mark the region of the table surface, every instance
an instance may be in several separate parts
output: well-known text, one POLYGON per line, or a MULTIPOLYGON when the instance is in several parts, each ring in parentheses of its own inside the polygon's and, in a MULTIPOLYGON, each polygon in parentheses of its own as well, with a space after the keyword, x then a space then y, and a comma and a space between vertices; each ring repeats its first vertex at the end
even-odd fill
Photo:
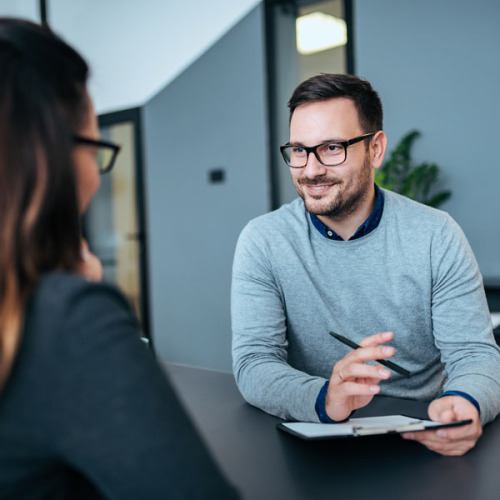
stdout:
POLYGON ((484 285, 485 289, 490 290, 499 290, 500 292, 500 277, 493 277, 489 278, 484 278, 484 285))
MULTIPOLYGON (((276 429, 280 419, 269 415, 245 403, 238 391, 232 374, 208 370, 168 365, 167 371, 181 399, 212 453, 229 480, 239 489, 244 499, 275 500, 344 498, 351 499, 443 500, 498 500, 500 496, 500 418, 485 427, 483 435, 474 449, 462 457, 443 457, 428 450, 418 443, 403 440, 399 435, 361 437, 348 439, 313 441, 305 441, 276 429)), ((355 416, 403 414, 419 417, 426 417, 425 405, 420 402, 379 397, 355 416)))

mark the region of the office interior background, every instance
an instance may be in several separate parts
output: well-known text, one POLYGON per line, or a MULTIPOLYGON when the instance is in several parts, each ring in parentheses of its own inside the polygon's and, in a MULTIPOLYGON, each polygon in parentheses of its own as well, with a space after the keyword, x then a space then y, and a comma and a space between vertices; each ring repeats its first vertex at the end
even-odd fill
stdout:
POLYGON ((124 145, 113 174, 102 178, 102 187, 84 220, 84 230, 93 250, 103 259, 105 278, 118 284, 129 298, 161 361, 230 371, 231 367, 230 287, 233 252, 239 232, 249 220, 295 198, 288 171, 279 156, 278 146, 288 140, 287 100, 298 82, 318 72, 351 72, 370 81, 383 99, 389 150, 412 128, 422 132, 413 149, 414 162, 436 162, 441 168, 441 187, 452 190, 452 196, 442 207, 461 225, 474 251, 485 281, 493 293, 500 284, 499 162, 498 135, 500 60, 495 52, 500 45, 500 2, 493 0, 335 0, 318 2, 313 0, 145 0, 138 2, 115 0, 0 0, 0 14, 27 18, 39 23, 42 19, 84 55, 92 68, 90 91, 98 112, 102 135, 124 145), (309 16, 328 24, 334 20, 347 34, 347 41, 327 44, 312 54, 297 45, 298 22, 309 16))

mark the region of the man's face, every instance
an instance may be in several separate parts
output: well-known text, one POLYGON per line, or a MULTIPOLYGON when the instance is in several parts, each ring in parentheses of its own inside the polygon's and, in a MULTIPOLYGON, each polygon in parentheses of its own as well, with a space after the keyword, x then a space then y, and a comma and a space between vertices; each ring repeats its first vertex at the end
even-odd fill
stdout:
MULTIPOLYGON (((338 166, 328 167, 321 164, 313 154, 309 155, 306 168, 290 168, 293 182, 298 193, 303 199, 308 212, 320 216, 330 217, 337 220, 343 220, 358 210, 373 192, 374 173, 364 140, 348 147, 346 161, 338 166)), ((351 99, 337 98, 331 100, 307 103, 297 107, 293 113, 290 125, 290 144, 311 147, 329 141, 345 141, 362 135, 366 132, 361 129, 356 108, 351 99)))

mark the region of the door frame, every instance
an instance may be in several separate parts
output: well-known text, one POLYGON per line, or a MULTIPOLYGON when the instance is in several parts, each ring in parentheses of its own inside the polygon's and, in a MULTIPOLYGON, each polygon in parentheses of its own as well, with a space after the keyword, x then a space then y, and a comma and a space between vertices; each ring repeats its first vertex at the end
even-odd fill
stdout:
MULTIPOLYGON (((313 3, 318 0, 264 0, 265 51, 265 55, 267 79, 267 99, 269 142, 272 146, 277 143, 277 119, 275 113, 277 97, 277 78, 275 73, 277 68, 275 30, 275 9, 278 5, 287 12, 297 12, 299 6, 308 2, 313 3)), ((347 74, 355 75, 354 17, 354 0, 342 0, 347 32, 346 57, 346 70, 347 74)), ((277 164, 275 152, 270 147, 268 155, 271 211, 281 207, 279 179, 279 172, 283 167, 277 164)))
POLYGON ((98 117, 98 121, 99 127, 107 127, 126 122, 133 122, 135 178, 138 226, 139 256, 140 292, 140 302, 142 321, 141 325, 143 334, 149 341, 150 348, 154 351, 153 341, 150 329, 151 321, 150 315, 149 284, 148 244, 147 229, 146 198, 144 176, 143 132, 141 108, 137 107, 123 110, 101 114, 98 117))

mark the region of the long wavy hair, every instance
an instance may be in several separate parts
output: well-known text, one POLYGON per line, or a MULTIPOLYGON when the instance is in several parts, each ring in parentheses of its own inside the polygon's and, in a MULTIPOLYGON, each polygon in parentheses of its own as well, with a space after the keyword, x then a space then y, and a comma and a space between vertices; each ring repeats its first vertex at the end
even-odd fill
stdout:
POLYGON ((87 114, 86 84, 88 76, 88 66, 79 54, 48 29, 27 21, 9 18, 0 18, 0 388, 4 385, 13 364, 22 333, 26 305, 41 275, 51 269, 74 270, 79 261, 80 227, 74 166, 72 159, 73 136, 83 124, 87 114))

